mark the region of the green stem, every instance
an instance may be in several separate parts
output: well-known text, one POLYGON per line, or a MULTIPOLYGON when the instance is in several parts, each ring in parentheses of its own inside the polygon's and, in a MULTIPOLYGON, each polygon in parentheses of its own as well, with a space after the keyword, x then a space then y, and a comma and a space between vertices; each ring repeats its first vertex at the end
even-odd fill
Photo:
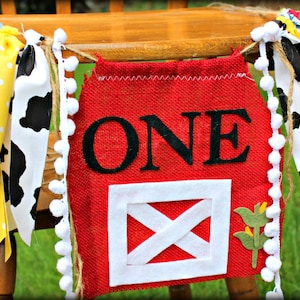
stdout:
POLYGON ((254 248, 257 249, 259 248, 260 231, 260 227, 259 226, 255 226, 254 228, 253 226, 253 232, 254 244, 254 248))
POLYGON ((258 249, 253 249, 252 256, 252 267, 254 270, 257 266, 258 251, 258 249))

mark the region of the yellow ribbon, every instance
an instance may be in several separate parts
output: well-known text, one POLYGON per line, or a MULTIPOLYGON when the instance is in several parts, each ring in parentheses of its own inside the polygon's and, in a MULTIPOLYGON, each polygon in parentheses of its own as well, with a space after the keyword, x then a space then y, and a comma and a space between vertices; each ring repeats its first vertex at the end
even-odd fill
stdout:
MULTIPOLYGON (((2 147, 5 135, 9 112, 10 101, 13 94, 15 74, 17 55, 18 57, 19 52, 24 46, 22 42, 18 40, 16 36, 20 34, 16 28, 8 26, 3 26, 0 30, 0 144, 2 149, 2 147)), ((5 241, 5 262, 9 259, 12 251, 10 242, 8 220, 6 208, 4 189, 1 165, 0 166, 0 242, 5 241)))
POLYGON ((276 19, 280 21, 286 25, 286 29, 288 32, 289 33, 299 39, 300 39, 300 33, 293 22, 289 19, 283 16, 278 16, 276 19))

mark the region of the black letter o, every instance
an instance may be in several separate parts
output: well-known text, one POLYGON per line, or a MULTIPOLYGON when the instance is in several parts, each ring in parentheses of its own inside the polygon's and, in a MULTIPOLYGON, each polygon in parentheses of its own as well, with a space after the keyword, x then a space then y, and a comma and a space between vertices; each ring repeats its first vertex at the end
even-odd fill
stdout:
POLYGON ((134 128, 129 122, 122 118, 111 116, 113 117, 106 117, 98 120, 91 124, 87 130, 84 135, 83 142, 83 152, 84 158, 88 166, 95 171, 105 174, 110 174, 118 172, 123 170, 131 164, 135 158, 138 152, 139 143, 137 134, 134 128), (128 145, 126 154, 124 159, 118 167, 112 169, 104 168, 99 164, 95 155, 94 148, 94 141, 96 132, 100 126, 106 122, 111 122, 109 121, 114 121, 119 123, 125 131, 126 136, 128 145))

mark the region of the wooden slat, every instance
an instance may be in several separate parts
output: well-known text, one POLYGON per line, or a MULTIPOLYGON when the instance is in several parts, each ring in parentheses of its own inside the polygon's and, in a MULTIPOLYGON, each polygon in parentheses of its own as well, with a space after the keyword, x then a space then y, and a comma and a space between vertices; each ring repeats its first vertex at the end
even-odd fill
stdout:
POLYGON ((259 293, 257 285, 254 277, 249 277, 245 278, 227 278, 226 280, 226 284, 228 291, 230 297, 228 298, 231 300, 257 300, 262 299, 259 297, 259 293))
POLYGON ((168 0, 168 6, 167 4, 168 9, 171 9, 184 8, 188 7, 188 0, 168 0))
POLYGON ((109 3, 109 11, 112 12, 120 12, 124 11, 124 1, 122 0, 110 0, 109 3))
POLYGON ((1 6, 2 14, 16 14, 16 10, 15 1, 13 0, 1 0, 1 6))
POLYGON ((250 32, 255 28, 276 17, 275 13, 268 14, 236 11, 226 11, 219 8, 190 8, 172 10, 158 11, 106 13, 97 13, 83 14, 37 15, 17 15, 11 16, 3 15, 2 22, 19 28, 21 23, 26 28, 36 29, 46 36, 52 37, 54 30, 60 27, 64 29, 68 36, 67 43, 76 49, 94 55, 96 51, 101 54, 103 58, 113 61, 169 59, 178 59, 202 57, 211 57, 230 54, 232 48, 244 47, 251 43, 250 32))
POLYGON ((3 240, 0 244, 0 274, 1 272, 0 281, 0 300, 2 299, 4 300, 13 299, 12 296, 14 292, 15 287, 16 275, 16 261, 17 263, 16 256, 17 252, 16 251, 16 242, 14 237, 12 233, 11 238, 12 256, 9 258, 7 262, 4 261, 5 253, 5 247, 4 242, 3 240))
POLYGON ((59 0, 59 1, 57 0, 56 3, 56 13, 59 14, 70 14, 71 12, 71 1, 69 0, 59 0))

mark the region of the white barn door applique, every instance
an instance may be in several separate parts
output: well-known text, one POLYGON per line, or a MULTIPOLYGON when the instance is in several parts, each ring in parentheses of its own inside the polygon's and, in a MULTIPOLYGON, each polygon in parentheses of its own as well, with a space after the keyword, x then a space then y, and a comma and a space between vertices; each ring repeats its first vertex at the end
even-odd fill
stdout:
POLYGON ((192 278, 196 277, 225 274, 227 270, 229 235, 231 188, 231 180, 188 180, 183 181, 113 185, 109 185, 108 209, 109 213, 108 220, 110 275, 110 285, 115 286, 119 285, 192 278), (127 214, 131 216, 145 226, 154 231, 155 233, 128 254, 127 247, 130 237, 127 233, 127 214), (194 200, 198 199, 195 204, 174 220, 163 214, 151 206, 151 203, 160 202, 170 202, 194 200), (152 259, 173 244, 189 254, 194 258, 165 262, 151 263, 152 259), (193 227, 210 217, 211 222, 209 243, 192 232, 193 227))

